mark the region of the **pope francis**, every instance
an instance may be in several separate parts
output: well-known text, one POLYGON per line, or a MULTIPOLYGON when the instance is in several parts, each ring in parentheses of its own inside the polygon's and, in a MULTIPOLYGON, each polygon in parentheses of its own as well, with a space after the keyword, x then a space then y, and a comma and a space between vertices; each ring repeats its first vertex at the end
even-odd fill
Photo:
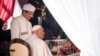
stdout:
POLYGON ((11 37, 12 39, 17 38, 19 38, 23 40, 27 39, 31 34, 32 25, 31 24, 28 20, 32 19, 30 18, 34 16, 33 15, 35 11, 36 8, 31 4, 27 3, 29 4, 24 4, 22 12, 22 15, 15 18, 11 21, 11 37))
POLYGON ((42 39, 44 38, 44 33, 45 35, 43 28, 39 25, 35 25, 34 27, 33 25, 32 32, 32 36, 31 36, 27 39, 26 40, 29 44, 31 47, 32 52, 32 56, 52 56, 51 52, 47 45, 46 44, 42 39))

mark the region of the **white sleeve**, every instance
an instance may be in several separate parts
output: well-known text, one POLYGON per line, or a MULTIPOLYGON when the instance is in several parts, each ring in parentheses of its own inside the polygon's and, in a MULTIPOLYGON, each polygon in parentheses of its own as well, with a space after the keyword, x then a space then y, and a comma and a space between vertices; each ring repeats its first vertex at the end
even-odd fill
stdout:
POLYGON ((19 20, 13 19, 11 23, 11 39, 18 38, 19 38, 19 26, 20 28, 18 21, 19 20))

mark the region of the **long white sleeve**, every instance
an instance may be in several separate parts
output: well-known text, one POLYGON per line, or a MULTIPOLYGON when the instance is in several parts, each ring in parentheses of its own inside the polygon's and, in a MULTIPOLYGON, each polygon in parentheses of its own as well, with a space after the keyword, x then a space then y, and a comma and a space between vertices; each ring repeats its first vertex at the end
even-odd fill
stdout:
POLYGON ((17 19, 13 19, 11 22, 11 39, 18 38, 19 38, 19 26, 18 21, 15 20, 17 19))

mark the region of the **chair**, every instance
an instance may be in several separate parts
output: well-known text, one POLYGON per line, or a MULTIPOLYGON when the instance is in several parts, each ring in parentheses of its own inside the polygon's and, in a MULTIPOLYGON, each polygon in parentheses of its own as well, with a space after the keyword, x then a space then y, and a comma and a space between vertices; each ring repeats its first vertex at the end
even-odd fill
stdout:
POLYGON ((31 56, 31 49, 28 43, 21 39, 17 38, 12 40, 9 48, 10 48, 10 56, 31 56))

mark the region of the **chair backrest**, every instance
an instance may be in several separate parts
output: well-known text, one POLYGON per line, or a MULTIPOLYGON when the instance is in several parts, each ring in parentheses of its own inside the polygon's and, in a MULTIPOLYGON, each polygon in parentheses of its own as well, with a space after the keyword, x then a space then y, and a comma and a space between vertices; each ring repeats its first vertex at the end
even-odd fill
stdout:
POLYGON ((10 56, 31 56, 31 49, 28 43, 21 39, 17 38, 15 40, 14 38, 11 42, 10 47, 10 56))

